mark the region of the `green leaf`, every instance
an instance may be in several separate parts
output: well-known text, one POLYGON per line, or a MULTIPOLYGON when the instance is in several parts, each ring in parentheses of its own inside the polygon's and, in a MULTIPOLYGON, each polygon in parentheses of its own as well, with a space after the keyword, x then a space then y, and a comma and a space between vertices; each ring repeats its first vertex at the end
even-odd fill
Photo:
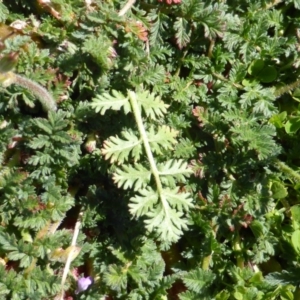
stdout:
POLYGON ((250 282, 256 284, 262 283, 264 279, 263 276, 262 272, 256 272, 251 278, 249 281, 250 282))
POLYGON ((69 124, 70 123, 66 121, 66 112, 59 110, 61 111, 56 112, 50 111, 48 114, 48 121, 51 125, 54 131, 60 131, 67 127, 69 124))
POLYGON ((296 88, 291 94, 292 98, 298 102, 300 102, 300 89, 298 88, 296 88))
POLYGON ((213 272, 209 270, 203 270, 200 268, 197 269, 192 271, 184 275, 182 279, 187 288, 197 293, 199 293, 203 292, 203 289, 208 287, 213 284, 214 279, 216 278, 215 274, 213 274, 213 272))
POLYGON ((135 86, 139 86, 143 84, 147 84, 153 86, 158 85, 162 85, 164 81, 166 76, 166 72, 165 68, 161 65, 157 65, 149 66, 148 64, 143 67, 145 68, 141 68, 140 74, 136 74, 138 75, 132 77, 132 80, 135 86))
POLYGON ((300 254, 300 229, 297 230, 292 233, 291 241, 293 246, 296 251, 300 254))
POLYGON ((259 72, 258 77, 259 78, 261 82, 265 83, 269 83, 275 81, 277 77, 277 71, 275 67, 271 66, 266 66, 259 72))
POLYGON ((242 287, 237 287, 239 288, 235 290, 233 294, 234 298, 234 299, 239 300, 243 300, 245 299, 246 289, 242 287))
POLYGON ((289 290, 286 290, 282 291, 280 296, 282 300, 293 300, 295 299, 293 293, 289 290))
POLYGON ((139 190, 146 187, 150 180, 151 175, 151 171, 140 164, 136 164, 133 166, 128 165, 123 165, 122 168, 116 170, 116 171, 113 176, 113 179, 115 183, 117 183, 118 187, 122 187, 125 189, 132 188, 135 190, 139 190))
POLYGON ((230 130, 235 133, 232 137, 233 141, 238 144, 242 142, 246 142, 249 148, 254 150, 258 152, 258 157, 260 160, 269 157, 272 153, 276 152, 276 147, 279 151, 278 147, 273 138, 275 134, 275 128, 271 125, 259 126, 252 127, 247 124, 239 124, 238 126, 232 127, 231 126, 230 130))
POLYGON ((173 242, 178 240, 183 230, 187 229, 187 220, 183 219, 184 211, 188 211, 193 205, 189 194, 185 193, 179 193, 179 189, 177 188, 173 190, 167 189, 163 189, 161 196, 155 191, 149 188, 138 192, 140 194, 130 199, 131 203, 129 205, 131 214, 132 213, 135 217, 146 216, 145 222, 146 224, 146 228, 151 232, 156 232, 159 237, 164 241, 173 242), (159 198, 161 202, 158 202, 159 198))
POLYGON ((163 189, 161 196, 167 201, 172 208, 175 208, 180 211, 186 210, 184 211, 189 211, 189 209, 193 207, 192 201, 193 201, 189 193, 186 193, 180 192, 180 188, 176 187, 177 188, 171 189, 167 188, 163 189))
POLYGON ((195 143, 192 141, 186 138, 187 139, 183 139, 181 138, 176 145, 174 151, 174 157, 178 158, 182 158, 189 159, 192 157, 193 157, 194 153, 196 153, 197 149, 200 145, 200 143, 195 143))
POLYGON ((130 213, 135 216, 138 217, 146 215, 149 211, 153 209, 154 205, 157 203, 159 198, 158 193, 149 187, 145 189, 139 191, 139 195, 135 195, 137 196, 131 198, 130 201, 129 207, 130 209, 130 213))
POLYGON ((97 64, 105 70, 111 69, 112 65, 112 60, 109 59, 111 48, 112 50, 112 41, 108 39, 109 38, 105 35, 89 35, 87 39, 84 41, 82 49, 85 53, 86 52, 92 56, 97 64))
POLYGON ((159 174, 161 177, 161 181, 168 186, 173 187, 175 187, 176 183, 180 182, 183 183, 186 181, 186 177, 187 177, 192 173, 192 169, 188 169, 188 163, 182 160, 170 160, 166 162, 161 164, 158 164, 158 168, 159 174))
POLYGON ((128 97, 126 97, 121 93, 115 90, 112 90, 112 97, 109 93, 104 93, 100 95, 96 95, 96 98, 93 99, 93 103, 91 103, 91 107, 98 113, 99 111, 101 115, 105 114, 106 110, 110 109, 115 110, 120 110, 123 106, 123 108, 126 114, 130 111, 130 106, 129 102, 128 97))
POLYGON ((254 76, 258 74, 263 68, 265 64, 263 60, 259 59, 254 61, 250 64, 250 65, 248 69, 248 73, 251 75, 255 75, 254 76))
POLYGON ((300 9, 300 0, 293 0, 294 5, 296 9, 300 9))
POLYGON ((32 108, 35 106, 34 101, 28 97, 27 96, 25 92, 21 94, 23 95, 22 96, 24 101, 26 105, 32 108))
POLYGON ((174 24, 174 28, 176 32, 175 37, 176 37, 176 41, 179 48, 180 49, 181 49, 186 46, 190 42, 189 31, 190 33, 189 25, 188 21, 184 18, 180 18, 178 17, 175 22, 174 24))
MULTIPOLYGON (((182 300, 197 300, 199 299, 199 295, 200 294, 189 291, 184 292, 179 294, 179 299, 182 300)), ((203 297, 202 299, 204 300, 203 297)))
POLYGON ((146 228, 151 232, 155 232, 156 234, 162 241, 171 243, 178 241, 183 232, 183 230, 187 230, 188 226, 188 221, 183 217, 185 213, 174 210, 170 207, 168 202, 165 199, 160 203, 151 211, 147 212, 147 219, 145 220, 146 228))
POLYGON ((30 121, 39 128, 43 130, 45 133, 52 134, 52 127, 48 120, 40 118, 36 118, 38 119, 34 119, 30 121))
POLYGON ((6 234, 0 234, 0 242, 1 248, 5 250, 10 251, 18 250, 17 243, 14 235, 10 236, 10 237, 6 234))
POLYGON ((264 233, 264 228, 262 223, 257 220, 253 220, 255 221, 251 222, 250 227, 253 233, 257 239, 258 239, 262 237, 263 237, 264 233))
POLYGON ((29 144, 30 148, 35 149, 40 149, 44 147, 49 147, 51 146, 51 142, 49 138, 49 137, 43 135, 39 135, 31 140, 29 144))
POLYGON ((173 145, 177 143, 177 140, 174 138, 178 135, 178 131, 175 130, 169 127, 164 125, 165 126, 161 126, 156 130, 154 126, 151 126, 148 132, 147 133, 148 139, 151 146, 152 151, 157 154, 162 154, 162 149, 167 150, 173 150, 173 145))
MULTIPOLYGON (((148 91, 144 91, 136 94, 138 102, 142 107, 147 117, 149 117, 154 120, 164 116, 163 115, 167 112, 168 105, 164 104, 164 103, 160 98, 160 97, 150 93, 148 91)), ((132 93, 134 92, 129 92, 132 93)))
POLYGON ((152 23, 152 25, 150 28, 150 43, 152 46, 158 44, 162 42, 162 33, 166 30, 163 28, 167 28, 168 24, 167 22, 168 18, 168 16, 160 11, 158 12, 154 10, 153 10, 149 12, 149 19, 152 23))
POLYGON ((20 253, 17 251, 13 251, 8 253, 8 258, 11 260, 16 261, 21 259, 25 257, 27 255, 24 253, 20 253))
POLYGON ((0 22, 4 23, 9 15, 9 11, 5 5, 1 2, 0 3, 0 22))
POLYGON ((285 125, 285 129, 286 133, 290 134, 294 134, 299 130, 300 126, 300 117, 296 116, 297 117, 289 117, 289 118, 285 125))
POLYGON ((291 214, 292 216, 292 220, 294 229, 299 229, 300 227, 300 205, 293 205, 290 209, 291 214))
POLYGON ((108 268, 108 269, 104 276, 104 280, 105 282, 112 290, 121 291, 121 290, 126 288, 127 284, 127 273, 123 271, 122 267, 115 265, 110 265, 108 268))
POLYGON ((230 296, 230 293, 227 291, 224 290, 222 291, 216 295, 216 300, 228 300, 230 296))
POLYGON ((287 116, 287 112, 285 111, 284 111, 279 114, 275 114, 270 118, 269 122, 275 126, 277 128, 283 128, 284 126, 284 121, 285 121, 287 116))
POLYGON ((281 272, 276 272, 268 274, 265 278, 266 282, 270 284, 275 286, 282 285, 287 285, 291 284, 296 286, 300 284, 300 269, 298 268, 292 268, 294 269, 284 270, 281 272))
POLYGON ((141 140, 132 132, 126 131, 122 131, 121 135, 124 139, 117 137, 111 137, 103 143, 103 147, 101 150, 102 153, 107 160, 110 159, 111 163, 116 162, 120 164, 129 159, 130 154, 136 162, 139 159, 142 151, 141 140))
POLYGON ((35 166, 40 165, 49 165, 49 164, 54 162, 54 160, 52 156, 48 154, 43 152, 38 151, 37 150, 36 155, 31 156, 28 160, 28 163, 35 166))
POLYGON ((278 181, 272 181, 271 189, 272 193, 272 197, 276 199, 280 199, 285 198, 288 194, 286 187, 280 182, 278 181))

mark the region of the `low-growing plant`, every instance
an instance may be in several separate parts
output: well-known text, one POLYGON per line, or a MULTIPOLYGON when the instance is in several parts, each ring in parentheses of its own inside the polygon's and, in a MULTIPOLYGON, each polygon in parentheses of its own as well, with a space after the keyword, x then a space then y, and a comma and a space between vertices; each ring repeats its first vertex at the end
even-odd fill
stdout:
POLYGON ((299 34, 300 2, 296 0, 276 1, 123 0, 56 0, 16 1, 0 0, 0 295, 0 299, 141 299, 219 300, 244 299, 299 299, 300 250, 299 137, 300 122, 299 105, 299 34))

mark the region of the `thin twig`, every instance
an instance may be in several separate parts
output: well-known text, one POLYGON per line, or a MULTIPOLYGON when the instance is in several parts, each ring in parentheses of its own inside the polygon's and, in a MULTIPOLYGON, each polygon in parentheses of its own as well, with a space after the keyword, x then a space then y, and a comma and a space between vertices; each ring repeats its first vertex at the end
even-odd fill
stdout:
POLYGON ((208 51, 207 55, 210 59, 212 57, 212 53, 215 45, 215 39, 211 39, 210 42, 209 48, 208 51))
POLYGON ((122 16, 125 15, 128 10, 132 7, 136 0, 128 0, 128 1, 123 8, 119 11, 118 16, 122 16))
POLYGON ((150 56, 150 51, 149 40, 147 39, 145 43, 146 47, 146 52, 149 59, 150 56))
POLYGON ((67 276, 70 268, 71 263, 73 259, 73 255, 76 250, 76 242, 79 234, 81 223, 81 221, 83 213, 81 211, 75 225, 73 236, 71 244, 71 247, 73 247, 69 253, 67 258, 63 273, 61 283, 61 291, 60 300, 63 300, 64 298, 64 285, 66 281, 67 276))

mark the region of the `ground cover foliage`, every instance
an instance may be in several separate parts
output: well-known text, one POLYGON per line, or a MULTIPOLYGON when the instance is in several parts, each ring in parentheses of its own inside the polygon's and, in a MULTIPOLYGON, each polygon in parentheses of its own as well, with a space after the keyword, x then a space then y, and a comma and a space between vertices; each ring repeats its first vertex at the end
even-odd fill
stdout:
POLYGON ((300 188, 299 161, 300 41, 300 1, 249 1, 151 0, 136 1, 104 0, 53 0, 49 1, 1 0, 0 6, 0 299, 204 299, 226 300, 231 299, 300 299, 300 188))

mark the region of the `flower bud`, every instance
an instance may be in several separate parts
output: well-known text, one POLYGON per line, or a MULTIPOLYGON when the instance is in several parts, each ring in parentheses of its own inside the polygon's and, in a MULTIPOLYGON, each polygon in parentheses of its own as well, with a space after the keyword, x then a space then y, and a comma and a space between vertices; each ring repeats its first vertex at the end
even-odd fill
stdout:
POLYGON ((84 145, 85 149, 90 153, 91 153, 96 149, 97 137, 95 134, 89 134, 87 137, 87 139, 84 145))

